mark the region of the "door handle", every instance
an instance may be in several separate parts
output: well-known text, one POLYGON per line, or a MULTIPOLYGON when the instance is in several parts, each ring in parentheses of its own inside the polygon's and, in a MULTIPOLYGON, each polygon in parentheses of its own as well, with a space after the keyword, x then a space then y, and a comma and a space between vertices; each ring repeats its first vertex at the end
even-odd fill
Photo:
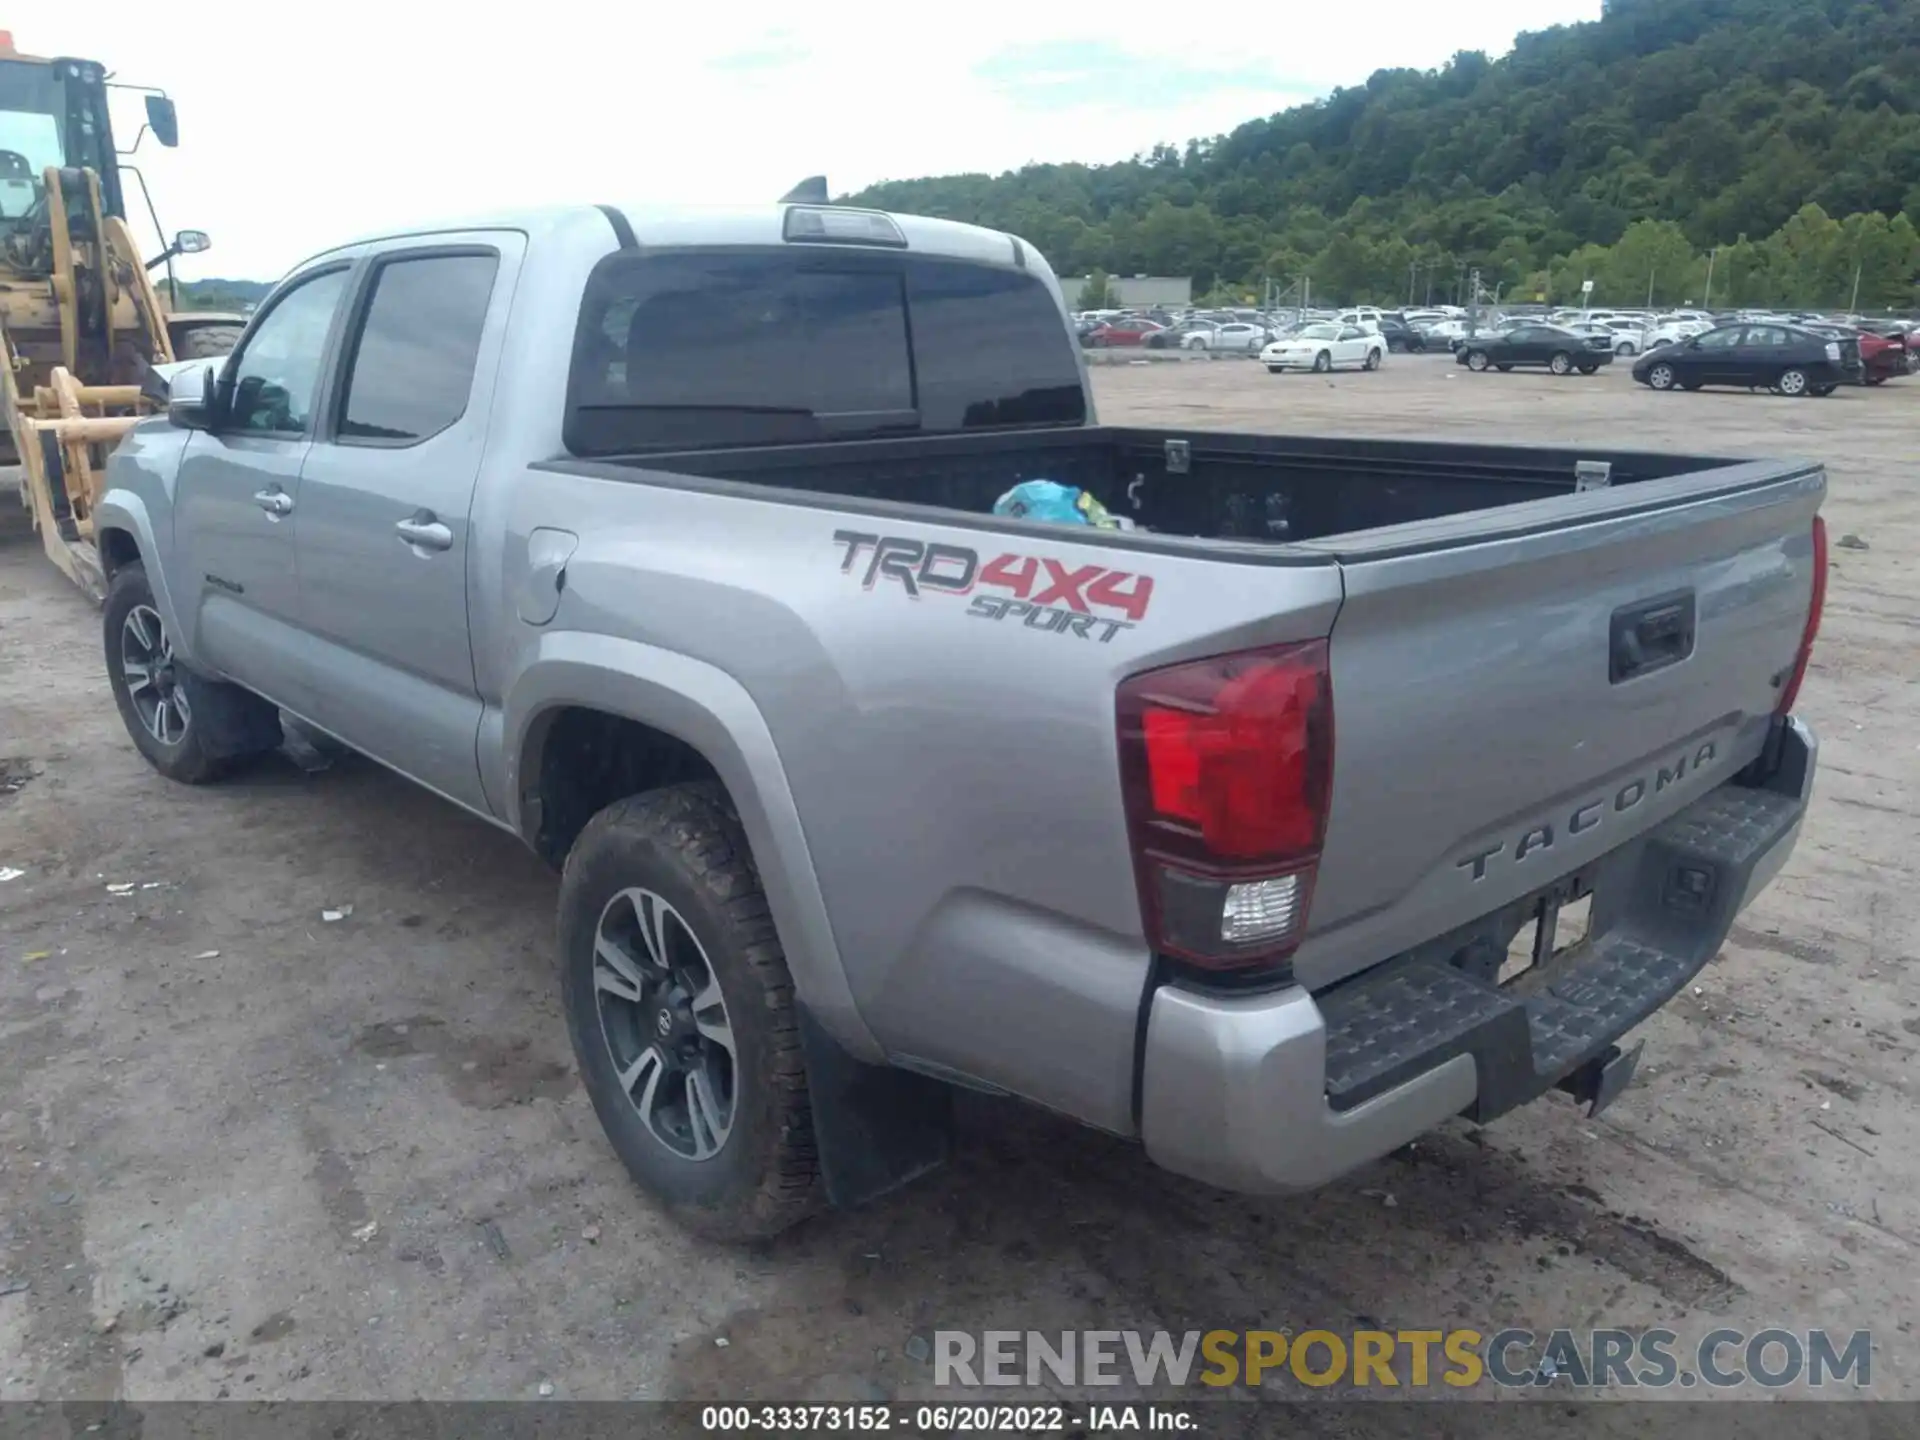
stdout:
POLYGON ((255 503, 270 516, 277 519, 284 517, 292 512, 295 503, 293 497, 277 487, 255 492, 253 498, 255 503))
POLYGON ((445 551, 453 544, 453 534, 449 527, 435 519, 431 512, 422 511, 410 518, 397 522, 395 529, 398 536, 404 543, 422 550, 445 551))
POLYGON ((1695 591, 1689 590, 1658 597, 1614 611, 1610 624, 1610 682, 1616 684, 1682 661, 1693 653, 1696 635, 1697 612, 1695 591))

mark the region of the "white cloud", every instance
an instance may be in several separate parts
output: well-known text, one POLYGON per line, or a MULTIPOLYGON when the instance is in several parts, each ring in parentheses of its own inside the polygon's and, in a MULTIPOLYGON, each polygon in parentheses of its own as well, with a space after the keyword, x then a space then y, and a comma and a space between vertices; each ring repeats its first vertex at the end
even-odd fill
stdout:
MULTIPOLYGON (((526 10, 344 0, 332 5, 137 4, 111 0, 92 8, 20 13, 12 22, 21 51, 98 58, 125 81, 166 87, 180 107, 181 149, 144 143, 138 156, 166 226, 207 229, 216 243, 181 273, 269 278, 312 251, 371 230, 420 220, 556 201, 728 202, 777 196, 804 174, 825 171, 838 191, 884 178, 1013 167, 1034 160, 1116 160, 1156 143, 1212 134, 1389 65, 1436 66, 1459 48, 1507 49, 1517 29, 1597 16, 1601 0, 1475 0, 1470 4, 1356 3, 1307 7, 1229 0, 1208 6, 1203 24, 1213 40, 1180 39, 1191 18, 1170 7, 1067 8, 1058 17, 1005 0, 927 7, 841 3, 811 8, 753 0, 662 6, 557 0, 526 10), (1201 68, 1234 78, 1211 89, 1143 84, 1133 63, 1099 99, 1063 104, 975 72, 1014 47, 1042 47, 1054 57, 1070 42, 1124 51, 1177 73, 1201 68)), ((122 145, 138 126, 137 99, 115 113, 122 145)))

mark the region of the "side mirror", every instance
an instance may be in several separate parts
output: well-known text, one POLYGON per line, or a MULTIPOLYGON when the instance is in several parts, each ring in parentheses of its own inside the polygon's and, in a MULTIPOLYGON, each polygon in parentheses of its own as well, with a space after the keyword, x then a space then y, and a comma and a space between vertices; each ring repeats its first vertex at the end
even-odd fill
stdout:
POLYGON ((164 147, 175 148, 178 143, 177 111, 172 100, 164 95, 148 94, 145 99, 147 122, 157 141, 164 147))
POLYGON ((179 429, 209 431, 213 429, 218 388, 215 366, 208 365, 181 369, 170 381, 167 412, 169 423, 179 429))
POLYGON ((205 252, 211 248, 211 238, 206 232, 195 230, 182 230, 176 234, 171 248, 178 254, 195 254, 205 252))

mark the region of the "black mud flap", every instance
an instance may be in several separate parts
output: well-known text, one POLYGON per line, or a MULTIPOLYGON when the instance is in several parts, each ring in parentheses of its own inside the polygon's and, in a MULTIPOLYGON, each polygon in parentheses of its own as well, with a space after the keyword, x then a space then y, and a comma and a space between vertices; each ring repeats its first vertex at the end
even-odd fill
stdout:
POLYGON ((1625 1053, 1617 1046, 1611 1045, 1559 1081, 1557 1087, 1571 1095, 1576 1102, 1587 1106, 1586 1114, 1590 1118, 1599 1114, 1613 1102, 1630 1084, 1645 1043, 1643 1039, 1625 1053))
POLYGON ((835 1208, 853 1208, 889 1193, 942 1166, 950 1155, 952 1131, 952 1091, 940 1081, 885 1065, 869 1065, 848 1054, 802 1005, 797 1008, 822 1180, 828 1200, 835 1208))

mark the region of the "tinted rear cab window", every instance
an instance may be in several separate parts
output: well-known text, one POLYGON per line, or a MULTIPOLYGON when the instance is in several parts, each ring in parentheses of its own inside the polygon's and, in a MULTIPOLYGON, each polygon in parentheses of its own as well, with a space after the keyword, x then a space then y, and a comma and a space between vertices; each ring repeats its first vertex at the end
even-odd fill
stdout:
POLYGON ((1084 423, 1085 407, 1076 354, 1052 295, 1037 278, 1022 271, 922 257, 813 248, 611 255, 594 272, 583 303, 570 378, 564 437, 576 455, 786 443, 820 439, 1084 423))

